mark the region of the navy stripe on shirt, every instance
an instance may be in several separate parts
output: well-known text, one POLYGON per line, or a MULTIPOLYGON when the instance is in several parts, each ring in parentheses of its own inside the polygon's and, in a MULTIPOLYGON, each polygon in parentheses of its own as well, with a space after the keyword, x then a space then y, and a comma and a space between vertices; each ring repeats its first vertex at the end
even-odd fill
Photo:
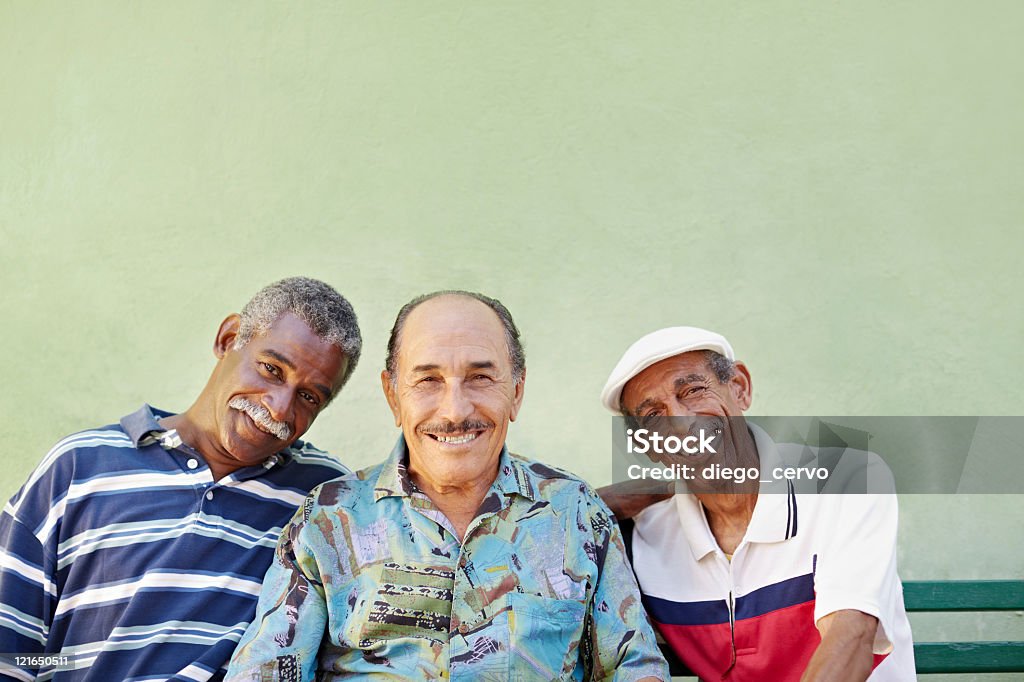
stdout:
POLYGON ((108 680, 219 680, 239 638, 253 615, 263 577, 272 560, 278 534, 307 493, 321 483, 349 472, 327 454, 299 441, 261 465, 243 468, 216 482, 200 455, 163 431, 155 419, 169 414, 145 406, 117 424, 68 436, 54 447, 0 514, 0 652, 60 653, 71 657, 71 670, 0 670, 0 679, 77 681, 108 680))

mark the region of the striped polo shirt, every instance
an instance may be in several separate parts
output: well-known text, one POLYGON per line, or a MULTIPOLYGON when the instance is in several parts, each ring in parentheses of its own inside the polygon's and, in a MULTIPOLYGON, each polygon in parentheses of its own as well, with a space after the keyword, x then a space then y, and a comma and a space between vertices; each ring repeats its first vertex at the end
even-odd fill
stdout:
POLYGON ((828 461, 837 462, 820 495, 815 481, 762 483, 751 518, 742 540, 729 559, 717 544, 701 502, 692 494, 678 494, 638 513, 629 535, 633 565, 643 596, 643 604, 663 638, 682 662, 703 680, 797 682, 821 641, 816 622, 839 610, 855 610, 877 617, 879 625, 872 643, 875 667, 870 682, 915 680, 912 638, 897 570, 897 496, 892 493, 839 492, 866 489, 895 490, 890 471, 875 454, 849 450, 844 461, 833 450, 774 442, 761 428, 749 423, 764 473, 796 463, 813 468, 828 461))
POLYGON ((272 560, 278 534, 311 488, 349 471, 329 455, 299 440, 258 466, 244 467, 216 482, 201 454, 181 442, 176 432, 162 429, 156 419, 170 414, 145 406, 116 424, 75 434, 56 444, 0 514, 0 653, 60 653, 68 662, 54 667, 13 666, 0 661, 0 679, 78 681, 220 680, 234 647, 254 614, 263 576, 272 560))

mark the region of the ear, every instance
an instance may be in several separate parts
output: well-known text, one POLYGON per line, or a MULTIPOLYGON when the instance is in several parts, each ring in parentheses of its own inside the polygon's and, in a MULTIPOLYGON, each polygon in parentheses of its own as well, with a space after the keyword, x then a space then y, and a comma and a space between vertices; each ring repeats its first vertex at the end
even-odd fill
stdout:
POLYGON ((223 359, 227 352, 233 349, 234 345, 239 333, 241 320, 240 315, 236 314, 232 314, 224 319, 219 328, 216 336, 213 349, 215 356, 219 359, 223 359))
POLYGON ((729 387, 734 399, 737 403, 742 411, 746 411, 749 408, 752 401, 752 382, 750 372, 743 362, 737 361, 734 365, 735 371, 733 376, 729 381, 729 387))
POLYGON ((391 376, 387 370, 381 371, 381 383, 386 399, 393 414, 396 426, 401 427, 401 409, 397 397, 397 393, 391 380, 391 376))
POLYGON ((524 367, 522 379, 514 386, 514 393, 509 420, 511 421, 515 421, 522 403, 524 395, 524 389, 526 377, 526 372, 524 367))

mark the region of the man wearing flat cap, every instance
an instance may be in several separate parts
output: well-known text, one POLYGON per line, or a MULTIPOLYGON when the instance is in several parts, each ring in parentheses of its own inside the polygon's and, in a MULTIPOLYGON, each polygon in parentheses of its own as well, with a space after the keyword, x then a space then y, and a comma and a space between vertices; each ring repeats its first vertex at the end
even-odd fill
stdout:
MULTIPOLYGON (((628 482, 600 490, 619 519, 635 518, 621 522, 646 609, 670 648, 693 673, 706 680, 914 680, 915 676, 911 635, 896 569, 897 502, 889 471, 871 454, 866 461, 871 480, 884 482, 856 494, 817 489, 788 479, 772 480, 765 473, 807 462, 808 450, 774 442, 763 430, 742 420, 752 398, 750 373, 721 334, 693 327, 673 327, 647 334, 628 349, 610 375, 601 396, 604 406, 638 428, 680 430, 710 428, 716 444, 706 452, 676 456, 691 472, 754 471, 757 477, 718 479, 693 474, 651 503, 651 495, 629 496, 628 482)), ((672 455, 661 455, 658 461, 670 463, 672 455)))

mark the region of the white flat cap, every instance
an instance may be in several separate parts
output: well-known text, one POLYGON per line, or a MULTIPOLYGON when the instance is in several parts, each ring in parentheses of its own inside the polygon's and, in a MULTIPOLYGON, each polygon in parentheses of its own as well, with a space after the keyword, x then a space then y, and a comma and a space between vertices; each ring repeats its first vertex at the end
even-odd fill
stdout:
POLYGON ((702 328, 681 326, 661 329, 646 335, 631 345, 625 352, 611 373, 601 393, 601 399, 604 406, 613 413, 619 414, 621 394, 624 385, 631 379, 652 365, 667 358, 687 352, 699 350, 712 350, 731 360, 735 360, 733 349, 727 340, 719 334, 702 328))

